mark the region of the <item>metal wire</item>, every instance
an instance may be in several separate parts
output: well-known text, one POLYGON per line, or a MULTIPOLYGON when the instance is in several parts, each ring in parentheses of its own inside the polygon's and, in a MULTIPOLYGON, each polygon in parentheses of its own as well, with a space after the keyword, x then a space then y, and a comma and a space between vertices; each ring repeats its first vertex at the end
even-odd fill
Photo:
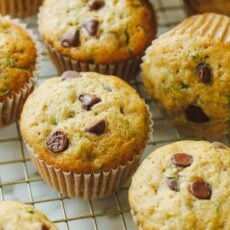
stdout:
MULTIPOLYGON (((27 153, 23 145, 19 130, 18 124, 0 130, 0 196, 1 200, 13 199, 17 199, 21 191, 16 187, 26 186, 28 195, 23 201, 32 205, 44 212, 61 230, 72 229, 91 230, 89 229, 102 230, 108 229, 111 230, 131 230, 135 228, 128 216, 129 210, 127 196, 121 201, 122 194, 126 193, 129 186, 126 185, 109 198, 100 200, 97 204, 92 200, 84 201, 70 199, 52 191, 48 194, 43 195, 43 190, 39 188, 34 189, 33 187, 37 182, 45 185, 44 189, 48 187, 37 174, 31 174, 29 166, 31 162, 27 153), (7 173, 3 173, 5 169, 11 169, 13 165, 22 166, 23 177, 14 179, 6 179, 7 173), (4 153, 1 151, 5 145, 14 144, 20 142, 20 155, 19 159, 13 154, 11 149, 5 149, 4 153), (9 150, 14 158, 5 160, 2 156, 8 153, 9 150), (47 211, 51 204, 60 204, 54 209, 47 211), (67 203, 74 204, 70 208, 67 203), (53 214, 54 210, 57 214, 58 218, 53 214)), ((155 123, 154 134, 151 140, 148 144, 147 149, 144 154, 146 156, 157 146, 182 139, 175 129, 169 126, 163 116, 155 109, 152 101, 145 93, 140 78, 131 83, 153 110, 154 119, 155 123)), ((155 0, 155 8, 158 20, 158 35, 174 26, 186 16, 182 0, 155 0), (175 19, 175 13, 179 15, 175 19)), ((57 74, 45 51, 44 52, 43 67, 40 71, 40 80, 44 80, 57 74)), ((25 21, 29 24, 29 27, 36 30, 37 27, 35 19, 25 21)), ((229 143, 230 139, 228 134, 222 141, 229 143)))

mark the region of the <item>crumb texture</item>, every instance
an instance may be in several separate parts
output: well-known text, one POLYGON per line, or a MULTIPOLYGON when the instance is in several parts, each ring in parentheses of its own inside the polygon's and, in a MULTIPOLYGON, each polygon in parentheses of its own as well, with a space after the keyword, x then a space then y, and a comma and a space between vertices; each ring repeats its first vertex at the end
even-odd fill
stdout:
POLYGON ((35 209, 30 205, 28 205, 15 201, 0 201, 0 225, 1 229, 8 230, 28 229, 35 230, 41 229, 52 230, 57 230, 57 227, 52 223, 51 223, 45 215, 39 211, 35 209))
POLYGON ((106 171, 119 165, 124 164, 134 156, 142 151, 146 144, 149 128, 149 114, 146 105, 133 88, 123 81, 114 76, 106 76, 94 73, 82 73, 76 78, 55 78, 48 80, 37 89, 29 98, 25 104, 21 118, 21 130, 23 138, 39 157, 47 162, 57 168, 61 168, 65 171, 86 172, 96 171, 102 169, 106 171))
POLYGON ((211 143, 204 141, 181 141, 167 145, 156 150, 146 158, 138 169, 132 180, 131 186, 129 192, 129 200, 133 215, 140 229, 147 230, 188 230, 195 229, 209 230, 213 229, 224 230, 230 229, 230 215, 229 211, 230 207, 230 168, 230 148, 220 143, 211 143), (184 163, 181 165, 175 164, 175 160, 179 164, 184 163))

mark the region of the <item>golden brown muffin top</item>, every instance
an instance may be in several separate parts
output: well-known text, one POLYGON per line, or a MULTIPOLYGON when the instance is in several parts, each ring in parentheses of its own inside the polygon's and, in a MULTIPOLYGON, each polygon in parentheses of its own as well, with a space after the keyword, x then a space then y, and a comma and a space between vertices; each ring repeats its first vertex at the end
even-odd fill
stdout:
POLYGON ((188 140, 173 143, 160 148, 151 153, 143 162, 133 177, 129 193, 129 201, 133 214, 140 229, 147 230, 176 229, 191 230, 200 229, 205 230, 216 229, 221 230, 230 229, 230 215, 229 211, 230 207, 230 148, 224 144, 216 142, 212 143, 205 141, 192 141, 188 140))
POLYGON ((21 118, 21 132, 24 140, 34 151, 38 158, 44 160, 47 164, 51 164, 56 168, 61 168, 65 171, 74 171, 78 173, 97 171, 101 169, 105 171, 125 163, 141 152, 145 146, 149 130, 149 114, 146 105, 133 88, 119 78, 112 76, 107 76, 94 73, 80 73, 69 71, 64 73, 62 78, 53 78, 46 81, 31 95, 25 104, 21 118), (76 77, 65 79, 65 77, 71 75, 76 77))
POLYGON ((0 18, 0 102, 3 101, 5 96, 10 96, 14 93, 21 89, 25 83, 29 81, 35 68, 36 56, 37 56, 35 44, 30 36, 24 29, 12 21, 4 18, 0 18))
POLYGON ((0 225, 1 229, 6 230, 17 230, 21 229, 40 230, 38 229, 45 230, 57 230, 57 227, 52 223, 51 223, 45 215, 39 211, 35 209, 30 205, 27 205, 17 201, 0 201, 0 225))
POLYGON ((155 35, 156 29, 156 24, 153 10, 150 4, 145 0, 125 0, 121 1, 113 0, 106 1, 102 0, 46 0, 40 11, 39 18, 39 25, 41 34, 44 40, 60 53, 82 62, 90 62, 100 64, 110 64, 125 61, 142 54, 147 46, 151 43, 155 35))
POLYGON ((194 16, 187 19, 170 31, 164 34, 154 41, 151 46, 147 49, 142 68, 143 82, 148 92, 159 104, 167 113, 176 126, 188 127, 193 135, 204 136, 214 136, 227 133, 230 128, 230 65, 230 21, 229 17, 216 14, 204 14, 194 16))

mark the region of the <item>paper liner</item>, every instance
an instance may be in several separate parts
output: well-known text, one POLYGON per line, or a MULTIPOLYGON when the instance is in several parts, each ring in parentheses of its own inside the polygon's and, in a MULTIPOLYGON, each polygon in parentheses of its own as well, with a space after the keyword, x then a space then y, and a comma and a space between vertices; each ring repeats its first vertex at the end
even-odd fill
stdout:
POLYGON ((72 197, 84 199, 95 199, 105 197, 110 195, 120 188, 124 184, 125 184, 134 172, 139 164, 140 159, 143 153, 148 141, 149 141, 153 131, 152 126, 153 124, 152 115, 149 110, 149 108, 146 104, 148 110, 149 116, 148 126, 149 128, 148 133, 144 147, 138 154, 135 154, 131 160, 127 161, 125 165, 120 165, 116 168, 108 171, 104 171, 88 173, 84 173, 66 172, 59 168, 60 169, 55 168, 51 165, 47 164, 44 160, 39 159, 37 155, 32 148, 25 142, 27 148, 33 163, 41 176, 52 188, 63 195, 68 197, 72 197))
POLYGON ((176 35, 180 35, 189 34, 195 36, 208 36, 219 40, 223 42, 229 43, 230 41, 230 18, 226 16, 218 14, 212 13, 204 13, 206 14, 201 14, 190 17, 168 32, 160 36, 160 38, 167 37, 171 37, 176 35))
POLYGON ((60 76, 64 71, 69 70, 74 70, 80 72, 96 72, 104 74, 119 76, 120 77, 127 81, 134 79, 134 78, 138 71, 141 60, 142 55, 140 55, 132 59, 122 62, 115 64, 109 64, 105 65, 101 64, 93 64, 85 62, 81 62, 73 59, 69 57, 65 56, 54 49, 51 45, 46 42, 45 43, 48 53, 50 57, 57 69, 60 76))
POLYGON ((39 62, 40 64, 42 50, 41 49, 40 43, 38 41, 37 37, 33 32, 32 30, 27 29, 27 26, 16 19, 12 19, 8 16, 5 16, 0 18, 0 20, 10 20, 14 23, 18 25, 29 34, 35 44, 37 55, 35 66, 35 71, 34 69, 33 73, 28 82, 27 81, 19 91, 14 93, 10 96, 6 96, 2 102, 0 102, 0 128, 4 126, 8 125, 16 121, 20 114, 22 110, 25 101, 27 97, 33 90, 35 84, 37 80, 38 74, 39 62))
POLYGON ((23 18, 31 16, 36 15, 38 11, 40 5, 42 4, 43 0, 0 0, 0 13, 3 15, 9 15, 12 17, 23 18))

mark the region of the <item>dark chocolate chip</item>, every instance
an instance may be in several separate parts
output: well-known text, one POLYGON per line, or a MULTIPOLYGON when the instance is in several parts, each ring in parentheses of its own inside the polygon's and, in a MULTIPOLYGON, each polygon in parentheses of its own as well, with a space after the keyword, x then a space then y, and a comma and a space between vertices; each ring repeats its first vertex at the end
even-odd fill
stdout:
POLYGON ((38 230, 49 230, 49 228, 45 225, 44 224, 41 226, 40 227, 38 230))
POLYGON ((176 178, 168 178, 167 180, 167 184, 170 189, 177 192, 178 190, 179 192, 179 188, 178 181, 176 178))
POLYGON ((63 35, 62 39, 61 40, 61 45, 66 48, 77 47, 79 45, 80 41, 80 34, 79 30, 75 29, 73 30, 72 30, 63 35))
POLYGON ((81 75, 79 72, 73 71, 69 70, 71 71, 65 71, 61 76, 61 80, 64 81, 68 79, 78 78, 82 76, 81 75))
POLYGON ((213 142, 212 145, 216 148, 222 148, 223 149, 228 148, 225 144, 218 142, 213 142))
POLYGON ((79 99, 82 103, 83 108, 87 110, 90 110, 92 106, 102 101, 101 100, 101 99, 94 95, 84 94, 83 94, 79 96, 79 99))
POLYGON ((106 126, 106 124, 105 120, 100 120, 100 121, 94 124, 90 127, 85 129, 86 132, 98 135, 102 134, 105 130, 106 126))
POLYGON ((187 167, 191 165, 193 160, 193 157, 190 155, 183 153, 176 153, 178 154, 174 154, 171 159, 171 162, 175 165, 181 167, 187 167))
POLYGON ((189 188, 191 193, 197 198, 200 199, 210 199, 212 192, 211 188, 209 184, 202 180, 197 180, 195 181, 191 184, 189 188))
POLYGON ((99 21, 95 20, 92 20, 85 22, 84 25, 83 25, 86 30, 90 36, 95 36, 97 34, 97 30, 99 25, 99 21))
POLYGON ((200 107, 192 105, 190 105, 186 110, 186 116, 187 120, 191 121, 192 122, 197 123, 208 122, 209 120, 209 118, 207 116, 200 107))
POLYGON ((69 145, 69 143, 68 139, 66 135, 63 131, 55 131, 48 136, 46 140, 46 145, 48 149, 49 150, 54 153, 59 153, 67 149, 69 145))
POLYGON ((201 63, 197 65, 196 70, 198 77, 199 81, 205 84, 207 84, 211 82, 212 72, 211 74, 211 69, 209 65, 205 63, 201 63))
POLYGON ((102 0, 90 0, 88 3, 88 7, 93 10, 97 10, 101 8, 105 5, 105 2, 102 0))

